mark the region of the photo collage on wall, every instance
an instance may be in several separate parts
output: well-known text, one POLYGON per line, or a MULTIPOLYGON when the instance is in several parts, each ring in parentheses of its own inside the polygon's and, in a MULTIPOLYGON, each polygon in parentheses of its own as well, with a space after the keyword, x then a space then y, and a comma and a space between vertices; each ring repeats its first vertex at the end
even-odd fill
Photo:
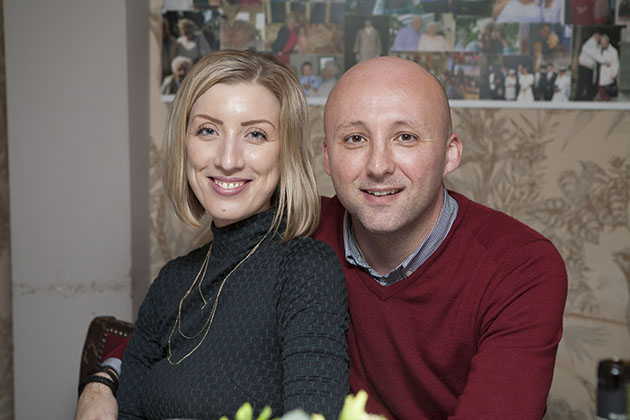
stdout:
POLYGON ((443 83, 450 100, 497 100, 522 102, 543 101, 559 102, 578 101, 630 101, 626 96, 630 86, 630 0, 358 0, 336 1, 226 0, 165 0, 163 13, 162 92, 165 101, 171 100, 187 71, 203 54, 220 49, 247 49, 272 54, 292 68, 299 78, 307 98, 325 98, 343 72, 357 63, 377 56, 392 55, 415 61, 431 72, 443 83))

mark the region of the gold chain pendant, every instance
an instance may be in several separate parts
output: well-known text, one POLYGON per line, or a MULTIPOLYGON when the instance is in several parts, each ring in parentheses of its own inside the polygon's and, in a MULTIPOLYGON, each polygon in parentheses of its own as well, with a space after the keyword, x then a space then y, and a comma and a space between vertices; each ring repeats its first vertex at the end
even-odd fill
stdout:
POLYGON ((209 247, 208 252, 196 277, 191 285, 180 301, 178 309, 178 314, 168 339, 168 351, 167 360, 172 366, 176 366, 187 358, 199 348, 204 341, 208 334, 215 315, 221 293, 225 284, 228 279, 258 248, 266 238, 270 232, 269 230, 263 237, 249 252, 225 277, 221 283, 214 301, 210 314, 203 327, 194 336, 187 336, 181 330, 182 307, 185 300, 189 295, 201 277, 198 288, 204 303, 202 310, 208 302, 201 291, 201 284, 205 276, 212 247, 212 242, 209 247), (193 349, 175 363, 172 359, 171 343, 172 337, 176 329, 183 338, 190 340, 197 338, 203 332, 203 336, 193 349))

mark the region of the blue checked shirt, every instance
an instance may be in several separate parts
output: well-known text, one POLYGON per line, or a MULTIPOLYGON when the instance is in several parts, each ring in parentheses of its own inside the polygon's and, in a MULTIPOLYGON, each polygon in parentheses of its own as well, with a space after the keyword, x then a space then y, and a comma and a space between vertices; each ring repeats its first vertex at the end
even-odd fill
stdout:
POLYGON ((458 205, 455 199, 448 194, 446 188, 444 188, 444 202, 437 221, 429 234, 416 250, 404 261, 396 268, 386 275, 381 275, 372 268, 366 261, 354 238, 351 218, 347 211, 344 217, 343 229, 345 254, 346 260, 351 264, 363 268, 381 285, 387 286, 412 275, 437 249, 441 244, 447 235, 457 215, 458 209, 458 205))

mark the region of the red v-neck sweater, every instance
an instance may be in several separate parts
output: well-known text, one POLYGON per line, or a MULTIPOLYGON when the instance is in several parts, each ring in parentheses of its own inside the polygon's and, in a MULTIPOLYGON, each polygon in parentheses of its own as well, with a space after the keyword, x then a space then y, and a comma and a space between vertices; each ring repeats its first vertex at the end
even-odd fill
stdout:
POLYGON ((351 265, 345 260, 342 229, 344 210, 337 199, 323 199, 322 220, 314 237, 332 245, 342 263, 347 283, 351 321, 348 338, 351 366, 351 392, 365 390, 369 393, 368 412, 382 413, 392 420, 445 419, 540 419, 543 415, 552 378, 557 347, 562 334, 562 318, 567 292, 567 277, 563 260, 550 241, 515 219, 471 201, 457 193, 449 192, 459 203, 458 215, 448 235, 438 249, 412 276, 387 287, 381 286, 363 270, 351 265))

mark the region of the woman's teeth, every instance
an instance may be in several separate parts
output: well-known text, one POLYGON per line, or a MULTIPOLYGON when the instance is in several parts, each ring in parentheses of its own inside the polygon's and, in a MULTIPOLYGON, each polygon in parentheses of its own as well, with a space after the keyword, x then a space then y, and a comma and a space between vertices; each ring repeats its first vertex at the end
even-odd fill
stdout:
POLYGON ((237 188, 241 186, 245 183, 245 181, 233 182, 227 182, 216 180, 213 181, 219 186, 224 189, 229 190, 237 188))

